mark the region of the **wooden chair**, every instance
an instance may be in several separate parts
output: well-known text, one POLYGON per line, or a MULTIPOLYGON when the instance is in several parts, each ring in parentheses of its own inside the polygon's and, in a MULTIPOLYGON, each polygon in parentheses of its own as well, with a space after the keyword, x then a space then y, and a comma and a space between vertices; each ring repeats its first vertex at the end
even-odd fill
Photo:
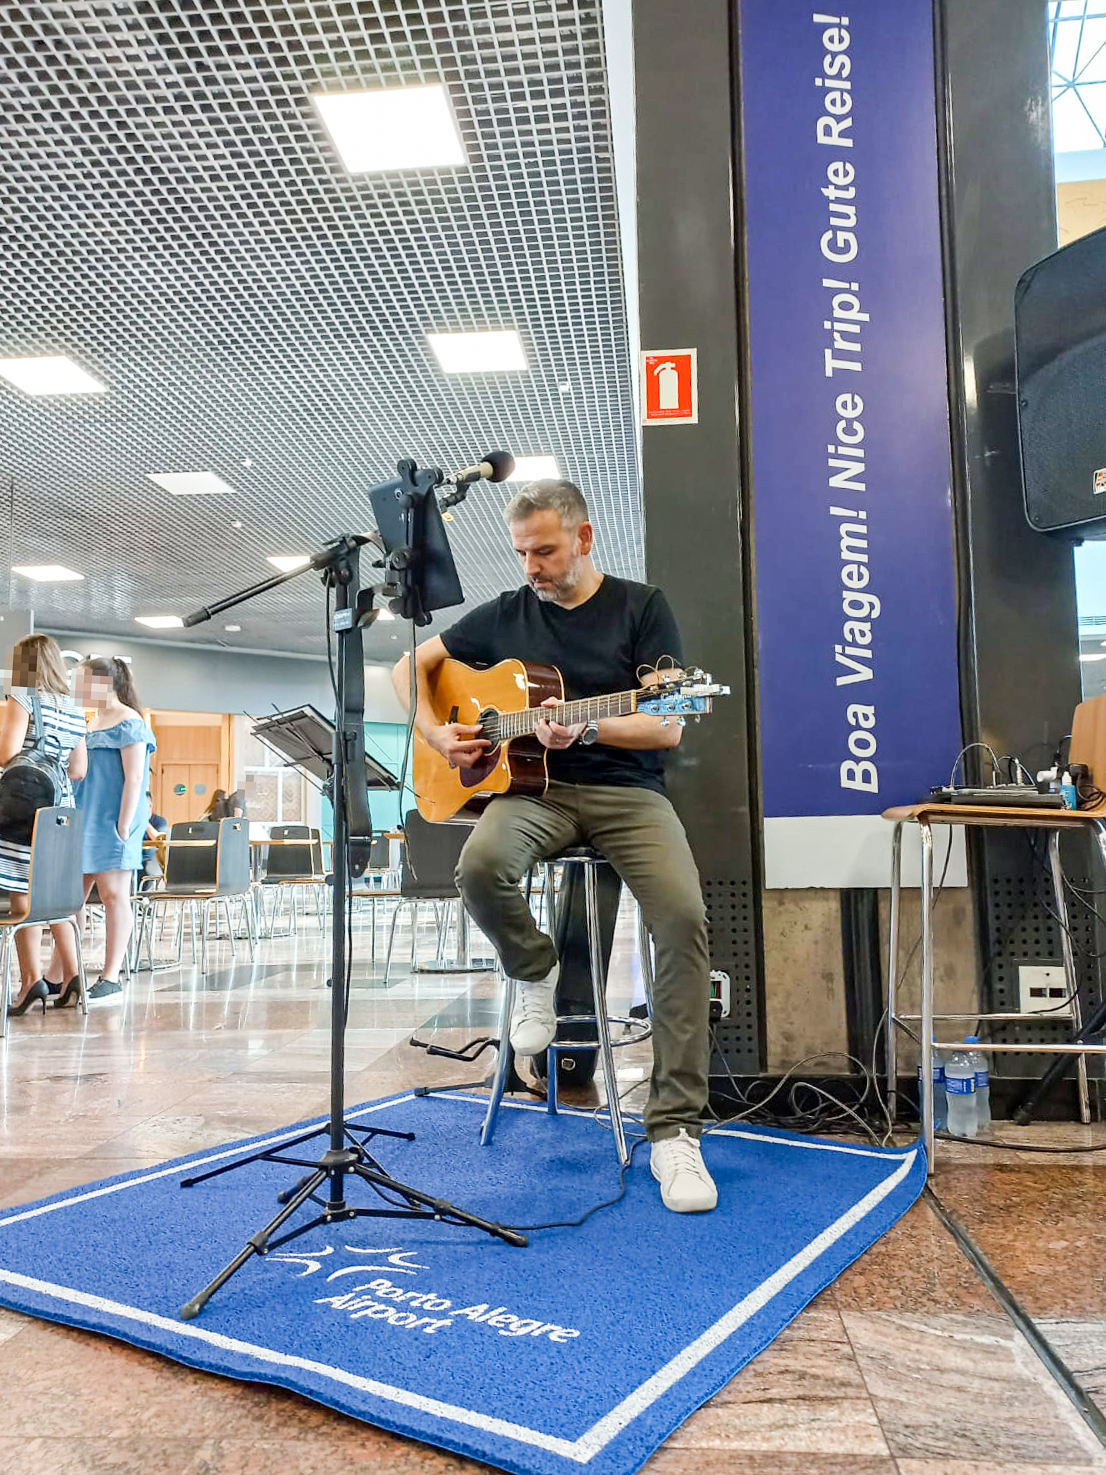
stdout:
POLYGON ((229 901, 240 900, 252 961, 255 947, 255 918, 251 894, 251 869, 248 823, 244 818, 229 818, 218 821, 200 821, 174 825, 169 839, 165 887, 140 895, 144 906, 142 928, 149 928, 149 952, 152 967, 152 941, 158 907, 172 902, 180 908, 177 933, 177 961, 179 966, 183 945, 184 914, 186 907, 190 918, 193 963, 197 960, 196 929, 198 911, 201 924, 199 954, 202 973, 207 971, 207 934, 213 912, 217 919, 220 906, 224 909, 233 956, 237 953, 234 924, 229 901))
POLYGON ((285 898, 291 897, 291 915, 290 930, 298 933, 299 908, 297 899, 306 887, 314 892, 320 931, 324 925, 325 908, 323 892, 328 880, 323 863, 320 831, 301 824, 272 825, 268 845, 265 849, 259 895, 264 896, 266 889, 274 895, 274 901, 266 935, 273 938, 278 912, 283 913, 285 898))
POLYGON ((388 984, 395 934, 401 910, 412 905, 412 971, 459 972, 473 971, 468 954, 469 945, 468 919, 456 884, 455 873, 461 850, 472 828, 470 823, 432 823, 424 819, 417 810, 411 810, 405 817, 399 896, 392 916, 386 955, 383 982, 388 984), (438 959, 435 965, 419 968, 417 953, 418 924, 421 902, 435 903, 438 922, 438 959), (457 965, 444 964, 443 957, 448 926, 448 912, 441 909, 454 905, 457 915, 457 965))
POLYGON ((86 980, 77 914, 85 903, 81 853, 84 818, 75 808, 53 807, 39 809, 35 817, 31 840, 27 911, 23 915, 0 914, 0 971, 3 981, 0 987, 0 1038, 7 1033, 7 1011, 11 990, 11 958, 14 935, 25 927, 68 923, 72 926, 77 953, 81 1011, 87 1014, 86 980))
MULTIPOLYGON (((887 809, 883 817, 893 823, 886 1043, 888 1108, 894 1120, 897 1088, 897 1029, 913 1022, 920 1026, 922 1127, 930 1173, 933 1169, 934 1141, 932 1063, 933 1049, 948 1051, 961 1047, 959 1041, 934 1041, 934 1021, 966 1019, 995 1022, 1040 1021, 1039 1014, 1007 1013, 934 1014, 933 883, 933 828, 936 824, 1045 830, 1049 837, 1049 865, 1068 996, 1071 1002, 1073 1033, 1079 1033, 1082 1023, 1077 980, 1060 857, 1060 836, 1064 830, 1091 830, 1106 867, 1106 716, 1106 695, 1079 704, 1073 718, 1069 763, 1086 765, 1100 797, 1079 809, 1036 809, 998 805, 955 805, 930 801, 887 809), (917 823, 921 836, 921 1015, 905 1016, 895 1012, 900 918, 902 828, 905 823, 917 823)), ((1081 1121, 1090 1122, 1086 1055, 1106 1053, 1106 1045, 1075 1044, 1003 1043, 988 1040, 980 1047, 988 1052, 1076 1054, 1081 1121)))

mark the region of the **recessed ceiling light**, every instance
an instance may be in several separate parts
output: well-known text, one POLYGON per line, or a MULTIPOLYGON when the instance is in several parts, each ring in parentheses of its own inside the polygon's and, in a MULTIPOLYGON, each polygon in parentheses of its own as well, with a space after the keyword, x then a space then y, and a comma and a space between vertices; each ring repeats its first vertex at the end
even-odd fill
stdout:
POLYGON ((136 622, 153 629, 183 628, 183 619, 175 615, 153 615, 155 616, 136 617, 136 622))
POLYGON ((237 633, 241 631, 241 626, 237 624, 227 624, 224 628, 227 633, 237 633))
POLYGON ((558 389, 561 394, 566 394, 571 393, 572 387, 570 383, 562 383, 558 385, 558 389))
POLYGON ((1093 662, 1106 660, 1106 653, 1082 653, 1079 658, 1081 662, 1093 662))
POLYGON ((310 562, 310 555, 303 554, 287 555, 268 556, 267 561, 282 572, 291 572, 304 567, 310 562))
POLYGON ((85 576, 80 573, 59 565, 49 565, 12 566, 12 572, 21 576, 40 582, 62 582, 83 580, 85 576))
POLYGON ((192 472, 188 473, 148 473, 148 478, 173 495, 225 494, 233 491, 232 487, 212 472, 192 472))
POLYGON ((359 172, 463 166, 467 161, 447 92, 442 84, 434 84, 314 95, 312 99, 348 171, 359 172))
POLYGON ((396 617, 393 611, 387 608, 380 608, 377 613, 377 621, 394 621, 396 617))
POLYGON ((4 359, 0 361, 0 376, 27 393, 35 395, 103 393, 108 387, 95 379, 65 355, 53 355, 4 359))
POLYGON ((428 341, 442 369, 448 373, 475 373, 525 370, 529 367, 517 332, 512 329, 483 332, 459 333, 427 333, 428 341))
POLYGON ((514 470, 508 480, 512 482, 527 482, 545 479, 561 479, 562 473, 555 457, 546 455, 516 457, 514 470))

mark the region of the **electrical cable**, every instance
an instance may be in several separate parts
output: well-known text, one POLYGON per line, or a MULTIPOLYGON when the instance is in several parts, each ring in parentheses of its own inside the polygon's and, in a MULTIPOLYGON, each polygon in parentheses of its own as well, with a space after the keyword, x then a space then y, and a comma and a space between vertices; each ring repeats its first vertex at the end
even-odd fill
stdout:
POLYGON ((996 1150, 1054 1155, 1068 1155, 1080 1153, 1091 1153, 1106 1152, 1106 1143, 1096 1145, 1077 1147, 1050 1147, 1038 1145, 1004 1143, 986 1139, 964 1137, 941 1130, 934 1133, 937 1140, 944 1140, 996 1150))

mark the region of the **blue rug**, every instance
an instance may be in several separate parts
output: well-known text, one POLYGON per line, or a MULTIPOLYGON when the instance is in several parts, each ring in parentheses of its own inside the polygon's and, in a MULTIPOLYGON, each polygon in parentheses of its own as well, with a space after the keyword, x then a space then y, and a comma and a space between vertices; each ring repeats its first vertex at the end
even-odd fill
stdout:
MULTIPOLYGON (((523 1475, 558 1475, 583 1468, 601 1475, 631 1475, 686 1418, 771 1342, 810 1300, 905 1213, 924 1186, 921 1150, 875 1150, 758 1129, 715 1130, 704 1143, 705 1158, 720 1186, 720 1206, 712 1215, 675 1216, 662 1209, 643 1146, 634 1160, 624 1200, 576 1228, 534 1232, 528 1249, 514 1248, 472 1230, 396 1219, 363 1219, 316 1230, 248 1264, 190 1324, 176 1314, 277 1210, 275 1193, 296 1180, 296 1169, 263 1163, 182 1191, 182 1172, 231 1161, 245 1146, 275 1145, 298 1129, 289 1130, 74 1190, 0 1215, 0 1303, 37 1316, 98 1331, 208 1371, 282 1386, 360 1419, 523 1475)), ((476 1142, 484 1102, 468 1096, 398 1097, 358 1108, 352 1120, 418 1133, 413 1144, 377 1139, 375 1152, 387 1170, 413 1186, 511 1226, 572 1219, 617 1192, 618 1174, 610 1134, 587 1113, 566 1112, 552 1121, 540 1106, 504 1102, 493 1147, 476 1142)), ((355 1184, 348 1201, 368 1205, 369 1189, 355 1184)))

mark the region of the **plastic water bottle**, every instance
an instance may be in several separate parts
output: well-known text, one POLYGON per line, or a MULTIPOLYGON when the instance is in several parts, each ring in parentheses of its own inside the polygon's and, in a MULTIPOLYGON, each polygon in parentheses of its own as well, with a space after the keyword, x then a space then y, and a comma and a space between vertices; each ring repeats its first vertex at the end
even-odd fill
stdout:
MULTIPOLYGON (((971 1052, 975 1069, 977 1122, 979 1130, 985 1130, 991 1125, 991 1117, 989 1083, 989 1064, 986 1054, 977 1048, 971 1052)), ((968 1036, 965 1043, 978 1047, 979 1041, 977 1036, 968 1036)))
POLYGON ((978 1126, 976 1096, 975 1061, 969 1045, 963 1049, 959 1049, 951 1054, 945 1065, 945 1084, 946 1088, 948 1129, 951 1134, 962 1137, 976 1137, 978 1126))
MULTIPOLYGON (((938 1051, 934 1048, 932 1058, 933 1100, 934 1126, 935 1130, 945 1130, 947 1116, 944 1064, 938 1051)), ((921 1108, 921 1096, 922 1066, 919 1060, 917 1075, 919 1092, 919 1111, 921 1108)))

